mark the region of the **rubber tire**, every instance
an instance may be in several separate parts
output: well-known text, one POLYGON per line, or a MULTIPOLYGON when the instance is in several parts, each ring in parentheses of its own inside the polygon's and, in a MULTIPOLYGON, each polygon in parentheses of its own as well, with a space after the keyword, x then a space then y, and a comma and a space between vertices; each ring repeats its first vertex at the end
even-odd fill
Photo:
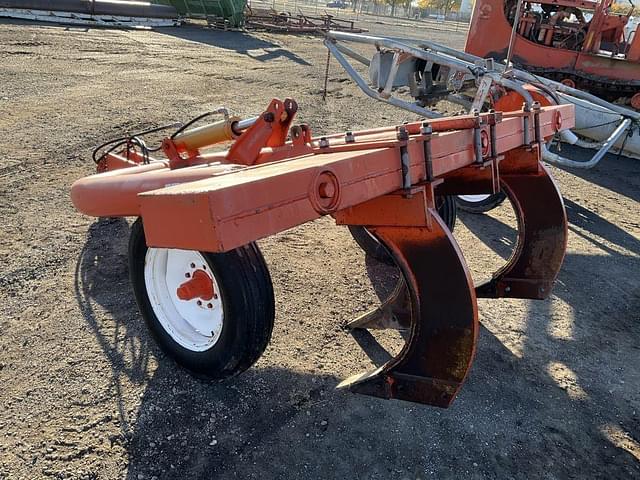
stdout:
POLYGON ((132 225, 129 244, 129 273, 135 296, 141 313, 152 335, 163 352, 197 377, 208 379, 225 379, 241 373, 250 367, 260 358, 270 341, 275 315, 275 304, 271 279, 264 259, 256 244, 252 243, 225 253, 201 253, 214 274, 222 295, 224 314, 223 327, 218 341, 208 350, 197 352, 186 349, 179 344, 166 332, 157 318, 149 301, 144 276, 145 259, 147 248, 142 222, 140 218, 132 225))
MULTIPOLYGON (((386 248, 363 226, 349 225, 349 231, 356 242, 365 253, 376 260, 389 265, 393 265, 394 263, 386 248)), ((450 231, 454 231, 457 216, 456 213, 456 200, 454 196, 437 196, 436 201, 438 213, 448 227, 450 231)))
POLYGON ((456 196, 456 201, 460 209, 466 212, 477 214, 485 213, 497 207, 503 203, 507 197, 504 192, 501 191, 491 195, 486 199, 478 202, 468 202, 456 196))

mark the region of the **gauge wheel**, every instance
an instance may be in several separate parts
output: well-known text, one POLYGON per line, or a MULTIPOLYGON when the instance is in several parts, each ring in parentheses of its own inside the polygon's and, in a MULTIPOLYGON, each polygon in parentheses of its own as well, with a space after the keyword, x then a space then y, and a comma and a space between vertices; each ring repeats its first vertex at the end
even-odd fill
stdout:
POLYGON ((507 196, 501 191, 495 194, 460 195, 455 198, 460 209, 467 212, 476 214, 485 213, 497 207, 503 203, 507 196))
MULTIPOLYGON (((355 241, 366 254, 379 261, 393 266, 394 262, 386 248, 367 228, 362 226, 351 225, 347 227, 355 241)), ((456 213, 456 200, 454 196, 436 196, 436 204, 438 213, 451 232, 454 230, 457 216, 456 213)))
POLYGON ((260 251, 254 242, 224 253, 211 253, 188 250, 147 247, 142 222, 139 218, 132 226, 129 244, 129 263, 131 283, 141 314, 154 338, 162 350, 180 365, 199 377, 214 379, 224 379, 238 374, 252 366, 261 356, 270 340, 275 316, 273 288, 266 264, 260 251))

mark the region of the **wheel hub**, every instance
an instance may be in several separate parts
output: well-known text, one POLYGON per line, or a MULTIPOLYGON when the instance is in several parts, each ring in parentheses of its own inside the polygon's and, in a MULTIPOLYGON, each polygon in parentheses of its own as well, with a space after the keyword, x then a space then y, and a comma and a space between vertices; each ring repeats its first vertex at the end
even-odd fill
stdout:
POLYGON ((179 299, 185 301, 189 301, 198 298, 202 300, 209 300, 213 298, 215 294, 211 277, 202 269, 198 269, 191 273, 187 272, 185 276, 190 279, 185 282, 177 288, 176 294, 179 299))
POLYGON ((150 301, 156 316, 167 333, 182 346, 193 351, 202 351, 212 347, 218 340, 222 330, 224 313, 217 283, 214 275, 201 253, 196 251, 173 249, 148 248, 145 266, 145 280, 150 301))

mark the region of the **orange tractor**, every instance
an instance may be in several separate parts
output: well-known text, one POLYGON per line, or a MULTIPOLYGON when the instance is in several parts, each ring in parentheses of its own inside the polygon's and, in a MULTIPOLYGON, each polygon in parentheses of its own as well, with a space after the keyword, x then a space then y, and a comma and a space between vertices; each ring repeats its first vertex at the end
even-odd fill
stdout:
POLYGON ((466 52, 482 58, 492 58, 498 61, 506 60, 509 55, 514 66, 533 73, 591 93, 607 101, 622 101, 640 110, 640 36, 635 33, 632 20, 633 6, 623 15, 611 13, 612 0, 541 0, 534 2, 519 0, 476 0, 465 48, 466 52))

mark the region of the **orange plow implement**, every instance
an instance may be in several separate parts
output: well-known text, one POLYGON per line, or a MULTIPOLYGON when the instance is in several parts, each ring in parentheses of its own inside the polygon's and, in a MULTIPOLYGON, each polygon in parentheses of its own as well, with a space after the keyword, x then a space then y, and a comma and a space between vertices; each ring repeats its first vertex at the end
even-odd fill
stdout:
POLYGON ((274 318, 272 281, 255 241, 329 214, 340 224, 364 226, 385 246, 403 275, 393 295, 374 311, 351 323, 352 328, 402 328, 409 331, 405 346, 396 358, 374 371, 352 377, 340 384, 358 393, 446 407, 452 403, 472 364, 478 335, 477 297, 547 298, 563 261, 568 230, 562 198, 551 176, 540 161, 541 145, 555 134, 574 125, 573 106, 537 106, 529 111, 477 114, 313 138, 308 125, 291 125, 298 107, 293 100, 273 100, 265 112, 249 121, 225 116, 224 120, 189 130, 184 128, 164 140, 161 147, 167 159, 153 160, 141 136, 130 137, 97 159, 99 173, 76 181, 70 194, 77 209, 90 216, 132 216, 140 219, 133 225, 129 251, 132 283, 140 309, 155 338, 169 355, 199 376, 225 378, 246 369, 257 360, 269 341, 274 318), (495 193, 502 190, 509 196, 518 218, 518 244, 511 258, 486 284, 474 286, 459 247, 434 207, 437 195, 495 193), (227 139, 235 141, 226 152, 205 153, 203 148, 227 139))

